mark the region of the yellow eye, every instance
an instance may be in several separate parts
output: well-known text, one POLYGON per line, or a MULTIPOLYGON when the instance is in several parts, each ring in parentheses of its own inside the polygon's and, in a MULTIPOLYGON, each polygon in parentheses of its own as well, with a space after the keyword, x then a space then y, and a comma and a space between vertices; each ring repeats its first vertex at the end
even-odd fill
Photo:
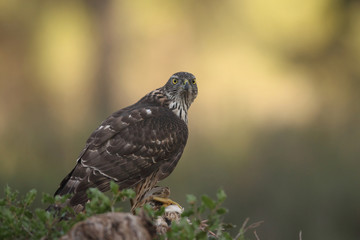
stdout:
POLYGON ((196 84, 196 79, 193 79, 192 82, 192 84, 196 84))
POLYGON ((178 83, 178 79, 174 78, 173 77, 172 82, 173 84, 177 84, 178 83))

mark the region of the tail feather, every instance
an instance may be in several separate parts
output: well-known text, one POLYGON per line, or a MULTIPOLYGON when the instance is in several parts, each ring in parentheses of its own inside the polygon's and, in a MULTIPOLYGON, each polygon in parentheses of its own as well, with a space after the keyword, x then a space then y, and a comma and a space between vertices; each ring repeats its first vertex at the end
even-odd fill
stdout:
MULTIPOLYGON (((83 208, 88 200, 88 197, 86 191, 90 188, 97 188, 103 192, 110 190, 110 178, 101 174, 97 171, 91 168, 83 166, 82 164, 78 163, 72 171, 63 179, 55 193, 54 196, 58 195, 62 196, 68 194, 72 195, 70 199, 64 204, 78 209, 80 205, 83 208)), ((138 184, 139 180, 135 178, 130 178, 118 183, 121 188, 126 188, 131 187, 138 184)), ((52 209, 60 209, 65 206, 49 206, 47 209, 48 211, 52 209)))
POLYGON ((88 201, 88 197, 86 191, 90 188, 97 188, 103 192, 107 191, 111 188, 109 187, 110 179, 102 175, 95 174, 92 168, 85 167, 78 163, 75 167, 61 182, 59 187, 55 193, 54 196, 58 195, 63 196, 61 195, 72 194, 72 196, 68 204, 71 206, 84 205, 88 201))
POLYGON ((64 178, 60 184, 59 188, 58 188, 54 194, 54 196, 58 195, 62 195, 74 193, 72 191, 76 190, 74 189, 76 188, 68 188, 68 183, 71 178, 71 177, 77 166, 75 166, 75 168, 64 178))

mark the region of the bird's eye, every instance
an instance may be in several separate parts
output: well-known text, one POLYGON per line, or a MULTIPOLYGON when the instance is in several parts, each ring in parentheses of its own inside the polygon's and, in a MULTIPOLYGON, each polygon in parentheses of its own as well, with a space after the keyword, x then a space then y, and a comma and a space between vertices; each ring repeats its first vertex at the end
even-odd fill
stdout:
POLYGON ((174 78, 173 77, 172 82, 173 84, 177 84, 178 83, 178 79, 174 78))
POLYGON ((196 79, 193 79, 192 82, 192 84, 196 84, 196 79))

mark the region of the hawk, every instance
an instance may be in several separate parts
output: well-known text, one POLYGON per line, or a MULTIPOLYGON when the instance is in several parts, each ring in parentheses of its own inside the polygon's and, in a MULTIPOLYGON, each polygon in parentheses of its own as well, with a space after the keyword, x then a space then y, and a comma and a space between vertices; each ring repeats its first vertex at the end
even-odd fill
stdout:
POLYGON ((198 94, 198 90, 195 76, 187 72, 179 72, 172 75, 165 85, 147 94, 136 103, 114 113, 102 122, 98 128, 90 135, 83 150, 80 154, 75 167, 62 181, 54 195, 73 194, 69 201, 70 206, 84 206, 88 199, 86 189, 97 187, 102 192, 109 190, 110 181, 116 182, 120 189, 133 188, 137 194, 132 203, 132 210, 141 206, 141 201, 146 193, 155 187, 158 182, 168 176, 175 168, 184 150, 188 136, 188 109, 198 94))

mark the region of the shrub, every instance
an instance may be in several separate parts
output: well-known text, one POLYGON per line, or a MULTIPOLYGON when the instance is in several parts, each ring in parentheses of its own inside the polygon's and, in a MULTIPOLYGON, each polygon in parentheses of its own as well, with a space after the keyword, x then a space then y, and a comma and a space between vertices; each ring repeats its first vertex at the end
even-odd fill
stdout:
MULTIPOLYGON (((54 210, 48 211, 40 208, 32 209, 31 206, 36 198, 37 192, 35 189, 30 190, 24 197, 19 197, 18 191, 12 190, 9 186, 5 187, 5 197, 0 199, 0 239, 53 239, 58 238, 68 232, 75 223, 85 219, 93 215, 108 212, 117 212, 122 211, 119 203, 135 196, 134 191, 129 189, 120 191, 116 183, 111 183, 111 193, 109 196, 94 188, 88 190, 88 195, 91 201, 87 203, 84 212, 77 214, 70 207, 66 207, 57 212, 54 210)), ((232 239, 228 231, 235 226, 223 222, 223 216, 228 210, 221 205, 226 200, 226 193, 222 190, 218 190, 216 201, 205 195, 198 200, 194 195, 187 195, 187 201, 189 205, 182 215, 182 217, 178 223, 173 222, 166 236, 159 236, 160 239, 232 239)), ((43 205, 63 204, 69 196, 61 196, 52 197, 47 194, 42 194, 42 201, 43 205)), ((156 212, 149 206, 144 206, 145 211, 150 217, 155 218, 163 213, 164 209, 156 212)), ((244 239, 244 226, 236 237, 238 239, 244 239)))

